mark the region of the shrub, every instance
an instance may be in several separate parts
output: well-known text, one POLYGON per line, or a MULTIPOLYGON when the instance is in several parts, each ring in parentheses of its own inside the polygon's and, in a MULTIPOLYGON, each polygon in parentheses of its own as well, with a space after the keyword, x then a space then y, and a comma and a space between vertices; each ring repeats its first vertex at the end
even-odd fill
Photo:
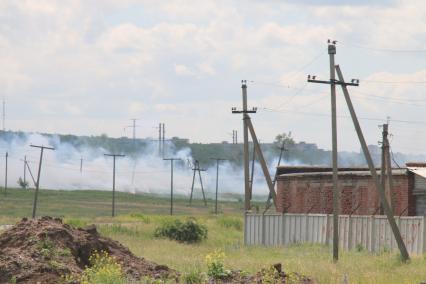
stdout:
POLYGON ((165 222, 159 227, 155 229, 154 236, 157 237, 164 237, 181 242, 191 243, 198 242, 202 240, 207 238, 207 227, 201 224, 197 223, 196 219, 191 218, 183 222, 177 219, 178 220, 169 221, 165 222))
POLYGON ((221 279, 225 278, 229 276, 231 272, 229 270, 225 270, 224 265, 225 253, 220 250, 215 250, 214 252, 207 255, 205 259, 206 259, 206 261, 208 272, 207 271, 208 276, 214 279, 221 279))
POLYGON ((223 227, 226 228, 233 228, 239 231, 241 231, 243 227, 243 224, 241 219, 234 217, 221 217, 217 219, 218 224, 223 227))
POLYGON ((86 268, 83 272, 80 280, 81 284, 123 284, 128 283, 121 269, 121 265, 116 262, 114 258, 110 256, 107 252, 103 251, 99 252, 95 251, 89 258, 90 266, 86 268))

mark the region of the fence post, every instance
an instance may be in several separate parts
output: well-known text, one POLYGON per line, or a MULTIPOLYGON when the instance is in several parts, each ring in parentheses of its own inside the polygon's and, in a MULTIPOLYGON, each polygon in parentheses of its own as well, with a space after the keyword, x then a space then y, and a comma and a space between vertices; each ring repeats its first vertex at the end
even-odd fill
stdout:
POLYGON ((306 218, 304 218, 305 220, 305 237, 304 239, 306 243, 309 242, 309 235, 308 231, 309 233, 308 220, 308 213, 306 213, 304 217, 306 218))
POLYGON ((326 214, 326 231, 325 242, 327 246, 329 243, 329 232, 330 228, 329 227, 329 216, 330 215, 326 214))
POLYGON ((423 230, 422 235, 422 253, 425 253, 426 251, 426 221, 425 217, 426 217, 425 215, 423 215, 422 222, 423 222, 422 226, 423 230))
POLYGON ((262 238, 261 236, 262 245, 265 246, 265 233, 266 235, 265 228, 265 215, 263 211, 262 216, 262 238))
POLYGON ((348 242, 347 249, 350 250, 353 248, 352 244, 353 238, 352 234, 353 230, 352 227, 353 223, 352 222, 353 220, 351 215, 348 215, 348 242))
POLYGON ((248 233, 247 224, 247 212, 244 212, 244 245, 247 246, 247 237, 248 233))
POLYGON ((286 214, 282 213, 282 227, 281 234, 282 240, 281 238, 282 243, 281 243, 284 247, 285 243, 285 215, 286 214))
POLYGON ((373 215, 371 216, 370 233, 370 251, 373 252, 375 251, 375 242, 376 236, 375 231, 375 216, 373 215))

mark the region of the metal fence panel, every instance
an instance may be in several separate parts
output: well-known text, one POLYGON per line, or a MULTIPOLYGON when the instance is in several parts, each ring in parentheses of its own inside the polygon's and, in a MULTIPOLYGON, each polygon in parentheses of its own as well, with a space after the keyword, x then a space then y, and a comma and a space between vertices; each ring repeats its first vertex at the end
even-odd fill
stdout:
MULTIPOLYGON (((322 214, 254 214, 250 213, 245 215, 244 234, 244 241, 246 245, 257 245, 274 246, 287 245, 295 243, 306 243, 331 244, 333 231, 332 220, 332 215, 322 214)), ((398 248, 391 229, 385 216, 357 216, 339 215, 339 244, 342 249, 349 250, 362 247, 370 251, 391 250, 397 250, 398 248)), ((401 232, 402 237, 410 254, 422 254, 426 250, 425 227, 425 216, 410 216, 408 217, 395 217, 401 232)))

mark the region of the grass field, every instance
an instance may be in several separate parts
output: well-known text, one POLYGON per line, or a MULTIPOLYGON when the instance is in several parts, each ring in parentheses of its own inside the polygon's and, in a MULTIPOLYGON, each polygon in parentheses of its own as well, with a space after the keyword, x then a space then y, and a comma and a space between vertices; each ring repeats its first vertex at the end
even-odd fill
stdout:
MULTIPOLYGON (((413 256, 411 262, 406 264, 400 262, 397 254, 384 252, 374 255, 364 251, 341 252, 338 264, 332 263, 330 247, 315 245, 297 245, 283 248, 243 247, 242 214, 240 202, 221 202, 220 208, 223 213, 218 216, 212 215, 213 201, 206 209, 199 200, 194 207, 187 207, 188 200, 181 197, 176 199, 175 217, 168 216, 169 208, 169 198, 150 195, 137 195, 121 193, 117 194, 117 217, 111 219, 111 193, 96 191, 40 191, 38 215, 46 215, 63 217, 65 221, 76 226, 82 226, 96 222, 101 233, 118 241, 129 247, 135 254, 156 262, 167 265, 184 273, 196 270, 206 271, 205 256, 216 249, 222 249, 226 254, 225 264, 229 268, 255 272, 264 267, 279 262, 283 264, 284 270, 290 272, 294 271, 313 277, 321 283, 342 283, 345 274, 350 283, 419 283, 426 280, 426 259, 422 256, 413 256), (208 239, 198 244, 192 245, 182 244, 172 241, 154 238, 153 233, 156 227, 171 218, 185 219, 189 216, 193 216, 208 227, 208 239)), ((25 192, 21 190, 10 190, 6 196, 0 194, 0 224, 10 224, 25 216, 31 216, 32 200, 32 192, 25 192)))

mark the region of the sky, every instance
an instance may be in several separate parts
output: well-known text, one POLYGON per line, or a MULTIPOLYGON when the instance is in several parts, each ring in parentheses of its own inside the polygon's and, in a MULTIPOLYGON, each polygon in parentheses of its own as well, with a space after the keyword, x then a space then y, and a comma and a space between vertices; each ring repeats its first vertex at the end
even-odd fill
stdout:
MULTIPOLYGON (((232 141, 232 130, 236 129, 242 138, 242 120, 240 115, 231 114, 231 107, 241 108, 241 80, 248 80, 248 107, 257 107, 259 111, 251 116, 260 141, 272 141, 277 134, 290 131, 296 140, 317 143, 320 148, 331 149, 331 131, 329 86, 305 82, 308 73, 326 81, 329 77, 327 39, 337 40, 336 64, 340 65, 346 80, 360 79, 360 87, 348 87, 368 144, 377 144, 381 135, 379 125, 390 119, 391 144, 394 151, 409 153, 426 153, 426 118, 424 114, 426 107, 426 1, 365 1, 310 0, 300 1, 224 1, 107 1, 86 0, 78 1, 14 1, 0 0, 0 96, 6 100, 5 129, 81 135, 131 136, 131 118, 138 118, 137 138, 156 137, 158 122, 166 123, 166 136, 188 137, 192 142, 211 142, 232 141)), ((359 145, 340 89, 338 89, 338 150, 359 151, 359 145)))

